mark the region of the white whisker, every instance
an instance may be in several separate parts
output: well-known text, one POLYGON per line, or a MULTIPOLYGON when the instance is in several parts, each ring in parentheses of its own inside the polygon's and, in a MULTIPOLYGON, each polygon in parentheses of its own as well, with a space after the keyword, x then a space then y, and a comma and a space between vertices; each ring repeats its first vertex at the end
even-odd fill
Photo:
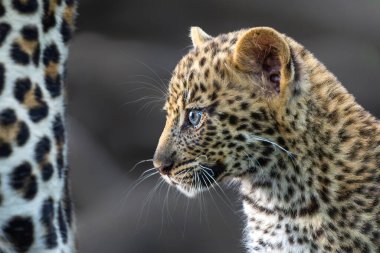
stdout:
POLYGON ((293 157, 294 154, 273 141, 269 140, 265 138, 254 135, 253 138, 256 140, 269 143, 283 151, 289 155, 292 155, 293 157))

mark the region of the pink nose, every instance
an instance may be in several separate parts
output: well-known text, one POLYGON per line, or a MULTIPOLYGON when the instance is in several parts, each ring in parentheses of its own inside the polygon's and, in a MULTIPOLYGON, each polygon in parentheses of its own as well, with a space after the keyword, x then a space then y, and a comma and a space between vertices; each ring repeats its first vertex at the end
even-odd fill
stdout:
POLYGON ((163 154, 156 153, 154 157, 153 162, 155 168, 160 171, 161 174, 165 175, 169 175, 174 163, 172 159, 168 157, 163 154))
POLYGON ((165 175, 169 175, 172 167, 173 167, 173 163, 169 164, 166 164, 157 168, 160 172, 161 173, 165 175))

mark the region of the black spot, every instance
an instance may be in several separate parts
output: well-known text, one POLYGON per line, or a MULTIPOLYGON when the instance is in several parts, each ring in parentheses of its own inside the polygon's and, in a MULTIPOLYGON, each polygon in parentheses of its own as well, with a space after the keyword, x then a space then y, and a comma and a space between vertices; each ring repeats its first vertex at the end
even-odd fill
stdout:
POLYGON ((11 175, 10 185, 14 188, 13 189, 22 191, 23 195, 24 198, 29 200, 33 199, 36 195, 38 191, 38 187, 36 178, 32 173, 32 168, 30 164, 31 163, 25 162, 24 163, 16 167, 13 171, 11 175))
POLYGON ((39 44, 37 45, 32 57, 33 61, 33 63, 37 66, 39 66, 40 58, 40 46, 39 44))
POLYGON ((16 167, 13 171, 11 175, 10 185, 16 190, 17 190, 21 189, 24 185, 25 181, 31 176, 32 168, 30 164, 31 163, 25 162, 24 163, 16 167))
POLYGON ((344 251, 343 252, 351 253, 354 252, 352 247, 350 246, 345 245, 340 248, 344 251))
POLYGON ((220 83, 215 80, 213 82, 213 86, 216 91, 218 91, 222 88, 221 87, 220 83))
POLYGON ((15 168, 12 173, 11 176, 10 185, 14 188, 12 189, 18 190, 22 192, 24 198, 29 200, 33 199, 36 195, 38 191, 38 187, 36 178, 32 173, 32 168, 30 164, 31 163, 25 162, 15 168))
POLYGON ((55 228, 54 223, 53 224, 55 214, 54 209, 54 203, 52 198, 49 198, 44 201, 41 212, 41 216, 40 218, 41 222, 45 227, 46 232, 45 233, 44 237, 46 246, 49 250, 57 246, 57 236, 55 228))
POLYGON ((241 125, 235 130, 239 131, 244 130, 248 128, 248 125, 244 124, 241 125))
POLYGON ((69 25, 66 21, 67 20, 62 20, 61 29, 62 38, 65 43, 69 42, 72 36, 72 31, 69 25))
POLYGON ((207 112, 209 115, 213 115, 215 113, 217 106, 218 108, 219 102, 217 101, 215 102, 209 106, 207 108, 207 112))
POLYGON ((251 116, 252 119, 257 120, 262 120, 263 118, 261 114, 260 113, 252 112, 250 116, 251 116))
POLYGON ((200 83, 199 85, 202 92, 206 92, 206 88, 203 83, 200 83))
POLYGON ((42 167, 42 178, 44 181, 48 181, 52 176, 54 171, 53 166, 51 163, 45 163, 42 167))
POLYGON ((286 145, 285 144, 285 140, 281 137, 278 137, 277 140, 278 144, 282 146, 286 145))
POLYGON ((29 78, 25 78, 21 79, 17 79, 16 82, 14 90, 14 95, 17 100, 22 103, 24 100, 26 94, 31 88, 31 82, 29 78))
POLYGON ((34 122, 38 122, 40 121, 48 115, 48 107, 44 101, 42 101, 40 105, 29 110, 29 115, 32 121, 34 122))
POLYGON ((229 123, 232 125, 236 125, 238 120, 238 118, 236 116, 232 115, 230 115, 229 119, 229 123))
POLYGON ((236 150, 238 153, 244 150, 244 147, 242 146, 238 146, 236 149, 236 150))
POLYGON ((0 4, 0 17, 2 17, 5 13, 6 11, 1 1, 0 4))
POLYGON ((1 139, 0 142, 0 158, 2 158, 10 156, 12 152, 12 148, 9 143, 3 142, 1 139))
POLYGON ((48 0, 43 0, 43 8, 44 14, 42 18, 43 30, 46 33, 48 30, 56 25, 56 20, 54 11, 52 12, 50 12, 50 4, 53 4, 53 2, 48 0))
MULTIPOLYGON (((30 41, 37 41, 39 36, 38 29, 36 26, 27 25, 29 26, 24 26, 21 31, 21 33, 24 39, 30 41)), ((39 65, 40 51, 40 47, 39 42, 36 46, 36 48, 33 53, 32 57, 33 63, 37 66, 39 65)))
POLYGON ((51 143, 47 136, 45 136, 40 139, 40 141, 36 144, 35 151, 35 158, 38 163, 42 162, 45 157, 50 151, 51 147, 51 143))
POLYGON ((206 58, 204 57, 202 57, 199 63, 201 67, 203 67, 206 61, 206 58))
POLYGON ((246 139, 242 134, 240 134, 235 137, 236 140, 244 142, 246 139))
POLYGON ((22 51, 18 43, 13 43, 11 47, 11 56, 14 61, 15 62, 19 64, 26 65, 30 63, 30 58, 29 56, 26 52, 22 51))
POLYGON ((212 101, 213 101, 217 98, 217 94, 218 93, 214 92, 212 94, 208 96, 208 99, 212 101))
POLYGON ((64 189, 64 197, 62 201, 63 201, 63 207, 65 216, 70 227, 72 224, 72 204, 69 187, 68 180, 68 170, 66 170, 66 175, 64 189))
POLYGON ((29 41, 38 40, 38 28, 35 26, 27 25, 29 26, 24 26, 21 31, 21 33, 24 39, 29 41))
POLYGON ((269 127, 263 132, 268 135, 273 135, 275 132, 273 128, 269 127))
POLYGON ((27 252, 33 243, 34 239, 34 229, 32 219, 29 217, 15 216, 10 219, 3 228, 4 234, 6 238, 13 246, 16 252, 27 252))
POLYGON ((51 44, 45 48, 43 52, 43 61, 44 65, 48 65, 51 62, 55 63, 59 63, 60 58, 60 54, 56 45, 57 44, 51 44))
POLYGON ((253 129, 256 130, 261 130, 261 126, 258 124, 254 122, 252 124, 253 129))
POLYGON ((227 120, 228 114, 224 113, 220 113, 219 115, 219 119, 222 121, 224 121, 226 118, 227 120))
POLYGON ((56 161, 57 165, 58 174, 60 178, 61 178, 63 174, 64 164, 64 160, 62 151, 60 151, 57 155, 56 161))
POLYGON ((5 80, 5 70, 4 65, 0 63, 0 96, 4 88, 5 80))
POLYGON ((12 125, 12 124, 16 123, 17 119, 16 115, 13 109, 7 108, 0 112, 0 125, 4 126, 3 127, 12 125))
POLYGON ((58 214, 58 220, 59 228, 63 243, 67 243, 68 236, 68 232, 67 225, 65 220, 64 213, 62 206, 62 204, 59 205, 58 214))
POLYGON ((22 146, 26 143, 30 136, 30 132, 28 127, 26 123, 22 121, 21 123, 20 121, 20 128, 16 138, 17 138, 17 142, 18 146, 22 146))
POLYGON ((62 121, 62 117, 60 115, 56 115, 53 124, 53 133, 57 144, 63 143, 65 139, 65 135, 64 126, 62 121))
POLYGON ((242 102, 240 106, 241 110, 247 110, 249 106, 249 103, 243 102, 242 102))
POLYGON ((45 76, 45 82, 46 88, 50 93, 53 98, 54 98, 60 95, 61 93, 61 79, 60 75, 57 75, 56 78, 53 78, 49 76, 45 76))
POLYGON ((5 22, 1 23, 0 24, 0 45, 1 47, 4 41, 8 35, 11 29, 11 26, 7 23, 3 23, 5 22))
POLYGON ((270 147, 266 147, 262 152, 262 155, 266 157, 272 154, 274 150, 273 147, 269 146, 270 147))
POLYGON ((264 167, 269 163, 270 159, 263 157, 261 157, 257 159, 257 164, 258 162, 259 166, 264 167))
POLYGON ((76 0, 65 0, 65 3, 69 6, 71 6, 75 4, 76 0))
POLYGON ((34 94, 37 100, 40 101, 42 100, 43 96, 41 89, 38 85, 35 90, 34 94))
POLYGON ((37 0, 26 0, 28 1, 22 0, 12 0, 13 8, 14 8, 20 12, 23 13, 27 14, 31 14, 37 10, 38 8, 38 4, 37 0))
POLYGON ((49 109, 46 103, 42 99, 42 92, 39 86, 38 87, 37 85, 35 90, 34 95, 36 99, 39 103, 39 105, 30 109, 29 111, 29 115, 32 121, 34 122, 38 122, 44 118, 47 117, 49 110, 49 109))
POLYGON ((329 165, 327 163, 323 163, 321 167, 321 171, 324 173, 326 173, 329 169, 329 165))

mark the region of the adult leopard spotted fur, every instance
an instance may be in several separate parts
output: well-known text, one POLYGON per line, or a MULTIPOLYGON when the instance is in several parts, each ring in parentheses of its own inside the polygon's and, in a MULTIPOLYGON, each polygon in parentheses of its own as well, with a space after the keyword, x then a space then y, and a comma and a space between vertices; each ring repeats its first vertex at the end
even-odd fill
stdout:
POLYGON ((50 252, 69 253, 74 251, 73 221, 68 187, 67 176, 64 96, 65 65, 67 58, 68 44, 73 28, 76 4, 73 0, 0 0, 0 249, 0 253, 27 252, 50 252))
POLYGON ((380 252, 380 125, 378 120, 360 106, 335 77, 309 51, 289 37, 270 28, 259 27, 211 37, 199 28, 193 27, 190 32, 194 47, 177 65, 170 81, 166 105, 167 120, 154 157, 154 164, 166 181, 190 196, 214 186, 216 182, 234 180, 240 183, 240 192, 246 219, 245 242, 248 252, 335 252, 339 253, 358 252, 380 252))

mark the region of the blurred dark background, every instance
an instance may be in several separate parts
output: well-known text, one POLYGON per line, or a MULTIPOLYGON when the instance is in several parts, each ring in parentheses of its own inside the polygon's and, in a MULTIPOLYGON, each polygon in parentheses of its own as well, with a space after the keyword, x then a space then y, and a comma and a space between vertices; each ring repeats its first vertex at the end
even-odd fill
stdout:
POLYGON ((197 199, 187 199, 165 184, 160 184, 159 175, 153 175, 139 184, 138 177, 153 166, 151 162, 142 163, 131 172, 132 167, 139 161, 152 158, 155 147, 164 124, 163 103, 163 93, 176 62, 190 49, 189 26, 198 25, 211 35, 256 26, 271 26, 289 35, 307 47, 335 74, 364 107, 379 117, 380 113, 380 2, 376 0, 305 1, 201 0, 141 0, 137 1, 123 0, 80 0, 76 35, 71 45, 68 82, 71 179, 77 214, 80 252, 142 253, 146 252, 167 253, 174 252, 191 253, 217 252, 221 253, 244 252, 241 242, 243 225, 243 217, 237 195, 230 189, 216 189, 197 199))

